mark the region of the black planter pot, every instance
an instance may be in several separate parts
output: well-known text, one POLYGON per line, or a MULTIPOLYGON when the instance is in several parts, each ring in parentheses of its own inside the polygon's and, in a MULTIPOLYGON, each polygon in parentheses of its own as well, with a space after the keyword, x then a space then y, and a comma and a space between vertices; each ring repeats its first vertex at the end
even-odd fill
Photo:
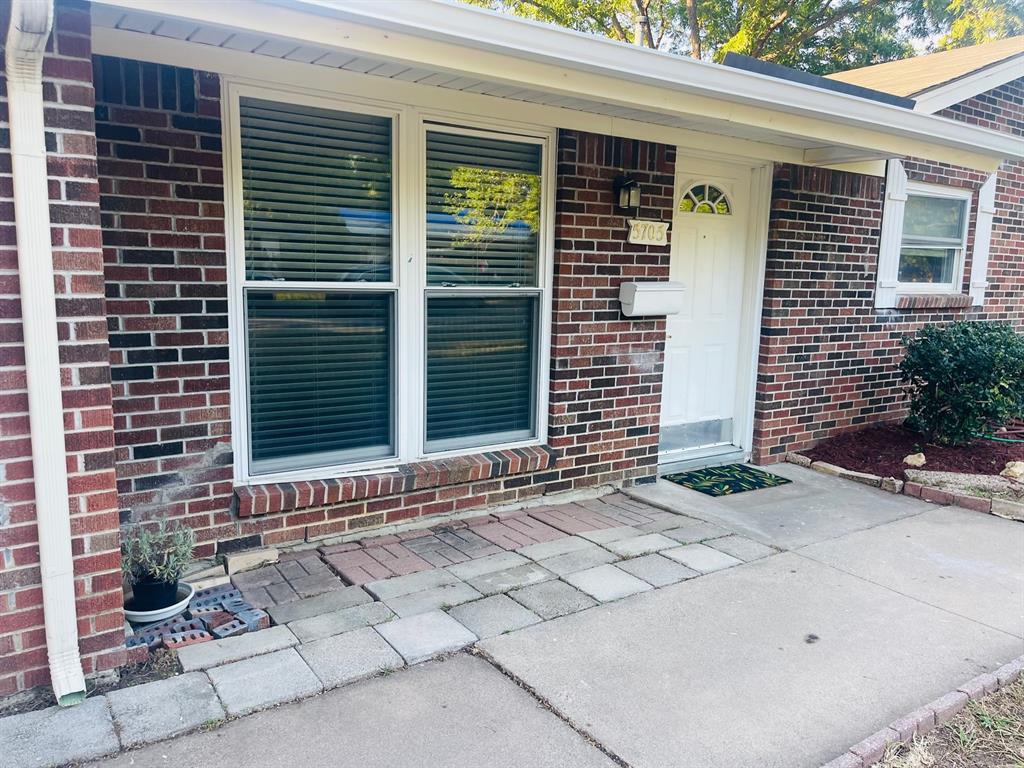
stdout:
POLYGON ((158 581, 138 581, 132 588, 133 596, 128 607, 132 610, 139 611, 150 611, 157 610, 171 606, 178 600, 178 580, 172 582, 158 581))

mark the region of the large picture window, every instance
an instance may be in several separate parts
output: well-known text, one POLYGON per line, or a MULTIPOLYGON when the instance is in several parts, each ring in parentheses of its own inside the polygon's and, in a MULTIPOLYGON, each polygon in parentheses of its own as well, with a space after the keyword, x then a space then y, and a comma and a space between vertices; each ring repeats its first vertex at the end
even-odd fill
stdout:
POLYGON ((235 289, 236 347, 245 360, 235 364, 239 481, 306 479, 412 461, 433 455, 527 444, 542 439, 544 326, 546 310, 545 153, 550 136, 512 134, 424 119, 409 110, 362 107, 232 86, 235 289), (401 122, 418 127, 418 132, 399 129, 401 122))

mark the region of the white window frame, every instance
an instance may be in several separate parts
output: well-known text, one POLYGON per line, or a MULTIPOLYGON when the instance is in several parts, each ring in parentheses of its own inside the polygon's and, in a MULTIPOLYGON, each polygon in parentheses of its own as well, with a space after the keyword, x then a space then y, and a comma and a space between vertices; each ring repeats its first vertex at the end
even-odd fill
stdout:
MULTIPOLYGON (((552 287, 553 277, 556 132, 554 128, 416 108, 402 104, 233 79, 222 78, 222 98, 226 242, 229 289, 230 388, 235 485, 328 479, 389 470, 416 461, 543 444, 547 441, 552 287), (392 281, 376 283, 331 283, 332 290, 394 293, 392 352, 394 453, 390 457, 318 467, 254 474, 250 459, 249 393, 245 289, 270 287, 267 281, 246 281, 239 103, 242 97, 391 117, 393 150, 392 207, 392 281), (487 294, 491 286, 427 287, 425 254, 426 130, 437 130, 536 143, 542 146, 542 182, 537 286, 518 289, 497 287, 504 296, 525 293, 538 296, 534 404, 534 437, 502 443, 428 452, 425 448, 426 294, 453 293, 487 294)), ((320 288, 322 283, 287 282, 289 290, 320 288)))
MULTIPOLYGON (((973 191, 969 189, 928 184, 908 180, 906 189, 907 197, 922 197, 957 200, 965 202, 963 228, 959 246, 936 244, 936 248, 957 248, 957 253, 950 282, 936 283, 923 283, 901 282, 898 278, 901 254, 897 252, 897 293, 905 295, 916 294, 934 294, 939 293, 958 294, 962 293, 965 268, 967 243, 972 214, 973 191)), ((899 252, 903 246, 903 230, 901 217, 899 252)))

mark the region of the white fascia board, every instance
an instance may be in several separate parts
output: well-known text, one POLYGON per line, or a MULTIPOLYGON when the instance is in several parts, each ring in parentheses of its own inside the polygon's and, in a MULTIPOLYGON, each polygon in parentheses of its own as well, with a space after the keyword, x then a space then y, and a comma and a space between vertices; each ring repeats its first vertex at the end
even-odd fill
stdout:
POLYGON ((106 5, 301 41, 458 74, 470 73, 496 82, 666 114, 725 120, 785 134, 877 150, 888 154, 925 156, 963 166, 993 170, 1003 158, 1024 152, 1024 140, 877 102, 731 68, 688 59, 436 0, 405 0, 399 3, 381 3, 376 0, 283 0, 279 2, 210 3, 206 0, 107 0, 106 5))
POLYGON ((1022 53, 966 76, 919 93, 913 96, 915 100, 915 110, 929 115, 1003 85, 1015 79, 1024 78, 1024 53, 1022 53))

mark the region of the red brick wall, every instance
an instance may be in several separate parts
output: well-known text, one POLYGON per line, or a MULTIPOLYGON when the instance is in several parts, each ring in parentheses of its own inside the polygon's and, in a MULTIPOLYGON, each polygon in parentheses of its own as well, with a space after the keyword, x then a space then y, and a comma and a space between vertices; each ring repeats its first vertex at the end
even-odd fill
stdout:
MULTIPOLYGON (((872 422, 901 418, 905 409, 896 366, 901 354, 900 338, 928 324, 967 318, 1011 323, 1024 329, 1024 164, 1007 161, 999 171, 988 277, 990 284, 984 308, 875 310, 874 300, 884 185, 882 179, 785 164, 776 168, 771 209, 755 415, 754 459, 761 462, 779 461, 786 451, 803 449, 829 436, 872 422)), ((1024 111, 1020 80, 948 110, 945 116, 1020 133, 1024 111)), ((910 157, 903 162, 912 180, 978 189, 989 175, 910 157)), ((963 292, 969 291, 976 196, 972 208, 963 292)))
POLYGON ((122 519, 135 522, 157 519, 184 519, 198 531, 197 557, 212 555, 216 539, 237 536, 228 508, 232 497, 227 328, 227 276, 224 236, 219 79, 213 74, 108 57, 94 58, 99 169, 111 369, 113 381, 118 487, 122 519))
MULTIPOLYGON (((125 658, 111 404, 96 170, 88 4, 79 2, 59 2, 57 8, 54 35, 44 62, 45 119, 57 307, 75 576, 81 652, 86 675, 122 665, 125 658)), ((0 311, 0 601, 0 696, 48 682, 22 335, 5 91, 0 112, 0 311)), ((6 35, 6 6, 0 26, 6 35)))
POLYGON ((668 269, 667 249, 625 245, 626 218, 611 211, 612 183, 623 167, 639 168, 635 175, 645 186, 645 216, 667 219, 671 216, 674 152, 668 147, 565 132, 559 139, 556 250, 548 451, 521 451, 506 455, 481 455, 468 462, 427 462, 403 468, 401 474, 340 483, 293 483, 242 491, 235 502, 231 481, 226 295, 218 91, 216 76, 97 56, 99 158, 117 442, 118 484, 122 516, 127 519, 180 518, 198 531, 202 554, 336 535, 414 517, 512 501, 575 487, 652 478, 656 462, 664 322, 623 318, 617 305, 618 285, 623 279, 665 279, 668 269))

